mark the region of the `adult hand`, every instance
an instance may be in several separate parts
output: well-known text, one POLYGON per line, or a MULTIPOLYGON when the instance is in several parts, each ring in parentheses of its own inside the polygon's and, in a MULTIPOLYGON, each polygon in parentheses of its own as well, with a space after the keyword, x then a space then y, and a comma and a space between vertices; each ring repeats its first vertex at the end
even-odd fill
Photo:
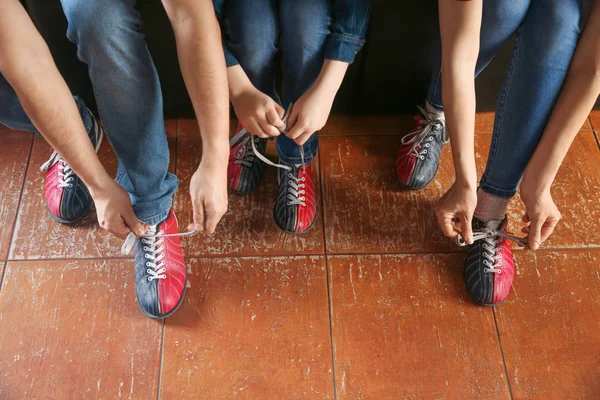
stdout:
POLYGON ((473 244, 472 220, 474 211, 477 204, 477 195, 475 189, 455 182, 449 190, 441 197, 436 206, 436 216, 439 223, 445 236, 452 238, 456 238, 460 232, 467 244, 473 244))
POLYGON ((201 232, 205 232, 209 234, 213 234, 218 223, 227 210, 228 206, 227 177, 227 163, 217 160, 210 154, 206 154, 191 179, 190 186, 190 193, 192 202, 194 223, 188 226, 189 231, 195 229, 201 232))
POLYGON ((526 212, 522 219, 523 222, 528 223, 528 226, 522 228, 522 232, 528 234, 528 239, 529 247, 533 250, 538 249, 543 242, 552 234, 561 217, 560 213, 552 198, 549 188, 542 190, 537 190, 524 179, 521 189, 521 196, 526 208, 526 212))
POLYGON ((125 239, 130 232, 132 232, 139 237, 143 235, 148 228, 139 221, 133 210, 129 195, 121 186, 111 179, 104 183, 98 188, 94 190, 90 189, 90 193, 94 199, 98 222, 101 227, 118 237, 125 239))

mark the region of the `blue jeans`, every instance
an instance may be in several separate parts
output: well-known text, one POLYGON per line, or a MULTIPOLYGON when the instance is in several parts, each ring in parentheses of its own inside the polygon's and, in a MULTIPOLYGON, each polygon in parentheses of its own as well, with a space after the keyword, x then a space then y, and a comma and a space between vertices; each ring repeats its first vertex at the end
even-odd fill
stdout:
POLYGON ((100 1, 78 0, 61 0, 68 23, 67 37, 77 45, 79 59, 87 64, 99 111, 107 136, 115 151, 119 164, 116 181, 128 191, 136 214, 140 220, 149 224, 155 224, 165 219, 172 204, 173 195, 179 185, 176 176, 168 172, 169 160, 169 151, 164 124, 162 96, 158 75, 145 43, 141 16, 135 7, 136 0, 108 0, 100 1))
MULTIPOLYGON (((484 0, 479 56, 476 68, 476 75, 483 70, 512 35, 516 33, 514 50, 497 103, 493 136, 486 169, 480 181, 480 188, 487 193, 506 198, 514 196, 525 169, 539 142, 565 79, 582 30, 582 0, 484 0)), ((442 109, 441 72, 433 76, 428 93, 428 102, 438 109, 442 109)))
MULTIPOLYGON (((22 131, 40 133, 33 124, 25 112, 20 103, 16 93, 4 77, 0 73, 0 123, 12 129, 22 131)), ((78 107, 84 126, 89 134, 92 127, 92 116, 86 105, 81 99, 75 96, 75 101, 78 107)))
MULTIPOLYGON (((332 13, 330 2, 321 0, 291 1, 259 0, 225 0, 221 14, 224 29, 225 45, 235 57, 255 87, 281 104, 285 109, 299 98, 316 80, 324 63, 327 41, 331 33, 332 13), (276 78, 278 66, 275 60, 279 50, 281 50, 283 88, 281 101, 276 91, 276 78)), ((293 140, 282 134, 277 138, 277 153, 282 161, 290 163, 301 163, 300 148, 293 140)), ((310 162, 316 155, 318 148, 318 138, 316 133, 304 144, 305 162, 310 162)), ((237 64, 228 58, 228 67, 237 64)))

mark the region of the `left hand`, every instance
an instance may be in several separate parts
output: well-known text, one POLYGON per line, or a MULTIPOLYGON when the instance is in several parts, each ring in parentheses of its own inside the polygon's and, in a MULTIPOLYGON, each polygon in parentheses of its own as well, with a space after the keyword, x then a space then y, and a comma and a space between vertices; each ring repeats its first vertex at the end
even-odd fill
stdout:
POLYGON ((190 192, 193 208, 193 215, 194 223, 188 226, 189 231, 195 229, 210 234, 214 233, 217 225, 227 210, 228 206, 227 177, 227 157, 224 163, 222 159, 217 160, 214 156, 209 153, 203 156, 201 163, 191 179, 190 186, 190 192))
POLYGON ((522 232, 528 234, 529 247, 535 251, 553 232, 561 218, 561 214, 558 209, 553 200, 549 188, 541 191, 537 191, 529 186, 525 178, 521 186, 521 197, 526 207, 526 212, 521 221, 530 224, 522 229, 522 232))
POLYGON ((330 113, 335 95, 335 91, 329 90, 325 87, 315 83, 312 87, 301 96, 294 104, 287 122, 287 131, 286 136, 294 140, 298 145, 302 145, 316 132, 323 128, 326 123, 330 113))

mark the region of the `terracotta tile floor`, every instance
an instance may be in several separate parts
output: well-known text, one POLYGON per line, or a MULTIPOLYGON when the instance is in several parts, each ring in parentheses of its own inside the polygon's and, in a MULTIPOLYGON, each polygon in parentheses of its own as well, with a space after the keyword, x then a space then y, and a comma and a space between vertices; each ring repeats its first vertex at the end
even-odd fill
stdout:
MULTIPOLYGON (((228 211, 215 236, 183 240, 188 263, 190 287, 180 310, 165 322, 146 319, 136 305, 131 259, 120 257, 120 242, 96 228, 94 212, 72 227, 59 226, 48 217, 43 198, 43 177, 38 168, 52 151, 42 139, 0 127, 0 399, 34 398, 239 399, 600 399, 600 181, 599 112, 593 112, 584 125, 558 175, 553 194, 564 218, 543 251, 516 251, 517 277, 507 303, 496 309, 474 306, 467 297, 462 277, 463 252, 441 235, 433 215, 434 203, 453 180, 450 147, 445 148, 437 180, 422 192, 402 192, 395 183, 394 160, 401 134, 412 127, 412 116, 370 117, 333 117, 321 133, 319 158, 314 163, 319 203, 317 226, 306 235, 288 235, 278 230, 271 217, 277 188, 275 169, 267 168, 262 186, 248 196, 231 195, 228 211)), ((197 126, 194 120, 166 121, 171 154, 171 169, 182 181, 174 201, 182 226, 192 218, 187 190, 202 150, 197 126)), ((493 124, 493 112, 476 116, 476 155, 480 175, 485 165, 493 124)), ((517 195, 509 210, 511 231, 519 232, 523 206, 517 195)), ((106 168, 114 175, 118 162, 107 141, 98 153, 106 168)), ((267 152, 275 156, 272 143, 267 152)))

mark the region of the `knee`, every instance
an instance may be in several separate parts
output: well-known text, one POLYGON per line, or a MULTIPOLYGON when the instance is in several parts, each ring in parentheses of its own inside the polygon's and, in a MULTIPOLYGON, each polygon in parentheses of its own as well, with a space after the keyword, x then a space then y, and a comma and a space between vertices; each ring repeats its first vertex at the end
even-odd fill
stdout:
POLYGON ((117 43, 122 40, 121 34, 130 31, 141 31, 141 25, 133 22, 136 18, 130 18, 131 12, 136 12, 132 5, 130 11, 125 1, 113 1, 103 2, 83 0, 62 0, 63 8, 68 22, 67 37, 72 41, 78 44, 84 44, 88 47, 93 47, 95 51, 100 51, 112 43, 117 43))
POLYGON ((324 52, 325 45, 330 33, 331 19, 329 11, 325 6, 324 2, 318 2, 323 4, 317 9, 307 9, 289 10, 285 15, 282 30, 282 42, 281 44, 285 51, 308 55, 314 55, 324 52))
POLYGON ((277 33, 274 27, 267 24, 249 24, 246 26, 238 26, 229 45, 232 51, 244 69, 249 73, 253 75, 257 74, 266 69, 266 67, 272 63, 277 53, 277 33))

